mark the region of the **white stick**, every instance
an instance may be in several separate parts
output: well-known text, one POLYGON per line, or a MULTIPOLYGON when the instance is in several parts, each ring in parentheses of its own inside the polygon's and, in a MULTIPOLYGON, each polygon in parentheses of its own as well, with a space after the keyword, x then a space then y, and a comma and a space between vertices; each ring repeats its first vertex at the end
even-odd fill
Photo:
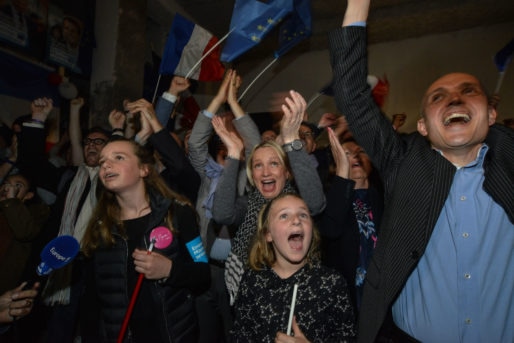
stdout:
POLYGON ((306 108, 309 108, 315 100, 319 98, 319 97, 323 94, 318 92, 318 93, 311 98, 308 102, 306 108))
POLYGON ((161 78, 161 74, 159 74, 156 87, 155 88, 152 100, 152 104, 156 103, 155 102, 156 97, 157 93, 161 78))
POLYGON ((184 78, 188 79, 198 66, 214 49, 226 39, 235 28, 235 27, 231 30, 224 36, 214 45, 201 57, 199 61, 196 62, 196 63, 187 74, 184 78))
POLYGON ((501 72, 500 71, 496 86, 494 93, 494 94, 498 94, 502 84, 504 78, 505 72, 505 70, 501 72))
POLYGON ((256 82, 258 78, 263 75, 265 71, 271 67, 278 59, 279 58, 275 58, 259 73, 247 87, 238 99, 239 103, 241 100, 254 83, 256 82))
POLYGON ((290 311, 288 324, 287 331, 287 335, 290 336, 291 334, 291 329, 293 320, 294 312, 295 305, 298 287, 298 284, 295 284, 294 287, 293 292, 293 296, 292 298, 290 311))

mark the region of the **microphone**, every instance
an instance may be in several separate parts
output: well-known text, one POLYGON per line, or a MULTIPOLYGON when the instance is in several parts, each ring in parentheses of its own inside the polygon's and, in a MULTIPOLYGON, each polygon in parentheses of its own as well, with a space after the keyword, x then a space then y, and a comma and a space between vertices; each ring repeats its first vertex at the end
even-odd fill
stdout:
POLYGON ((47 276, 54 270, 61 268, 68 264, 75 258, 79 251, 80 247, 79 243, 73 236, 67 235, 63 235, 55 238, 46 245, 41 252, 40 256, 41 258, 41 262, 36 269, 38 276, 47 276))
POLYGON ((40 255, 41 261, 36 270, 37 275, 36 277, 36 281, 28 282, 24 289, 24 290, 32 288, 34 283, 49 275, 55 270, 63 267, 70 263, 75 258, 78 253, 80 248, 80 244, 73 236, 67 235, 63 235, 55 238, 48 242, 41 252, 40 255))

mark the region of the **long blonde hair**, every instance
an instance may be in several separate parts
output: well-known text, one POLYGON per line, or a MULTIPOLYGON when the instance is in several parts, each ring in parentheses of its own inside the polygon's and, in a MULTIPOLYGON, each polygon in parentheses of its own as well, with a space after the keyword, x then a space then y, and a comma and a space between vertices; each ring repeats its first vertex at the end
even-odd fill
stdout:
MULTIPOLYGON (((269 231, 269 217, 270 209, 276 201, 285 197, 290 196, 297 198, 304 201, 301 196, 295 193, 282 193, 263 206, 259 213, 257 226, 257 230, 254 236, 253 241, 250 247, 249 260, 248 262, 251 269, 256 270, 261 270, 266 266, 271 267, 276 261, 276 256, 274 251, 272 242, 268 242, 266 239, 266 235, 269 231)), ((319 246, 320 242, 320 235, 313 222, 312 233, 312 239, 306 257, 307 263, 312 264, 320 260, 319 246)))
MULTIPOLYGON (((125 235, 123 223, 120 219, 121 209, 116 199, 115 193, 105 188, 100 182, 101 192, 100 196, 87 227, 86 232, 82 241, 82 250, 86 256, 91 256, 92 252, 101 246, 113 246, 115 237, 111 234, 114 227, 121 235, 125 235)), ((155 165, 156 161, 151 151, 132 140, 122 138, 115 141, 125 141, 130 143, 136 156, 139 161, 139 166, 147 165, 148 169, 148 175, 143 178, 147 200, 149 200, 149 191, 151 190, 167 198, 192 206, 189 200, 183 196, 171 190, 156 170, 155 165)), ((166 226, 171 229, 174 234, 177 233, 172 224, 173 215, 171 206, 165 221, 166 226)))

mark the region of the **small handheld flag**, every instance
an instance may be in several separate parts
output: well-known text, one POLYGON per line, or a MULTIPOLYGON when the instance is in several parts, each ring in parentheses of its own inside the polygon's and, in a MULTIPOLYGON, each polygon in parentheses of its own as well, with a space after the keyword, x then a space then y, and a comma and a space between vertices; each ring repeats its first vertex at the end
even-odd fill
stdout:
POLYGON ((159 70, 159 74, 170 75, 178 75, 201 81, 217 81, 222 80, 225 68, 220 61, 220 47, 213 47, 217 44, 218 39, 206 30, 190 21, 181 15, 177 13, 174 18, 168 36, 159 70), (197 64, 201 59, 201 65, 197 64))
POLYGON ((254 46, 258 45, 265 36, 275 27, 281 22, 281 20, 293 10, 293 0, 270 0, 266 2, 255 0, 236 0, 234 6, 230 27, 231 32, 226 41, 221 56, 221 60, 225 62, 231 62, 254 46))

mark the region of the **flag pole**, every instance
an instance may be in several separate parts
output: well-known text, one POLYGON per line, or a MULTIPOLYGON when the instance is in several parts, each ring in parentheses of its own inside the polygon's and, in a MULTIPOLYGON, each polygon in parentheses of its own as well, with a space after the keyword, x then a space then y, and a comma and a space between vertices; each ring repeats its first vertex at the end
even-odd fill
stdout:
POLYGON ((308 102, 306 108, 309 108, 312 103, 319 98, 322 94, 323 93, 319 92, 311 98, 308 102))
POLYGON ((495 90, 493 94, 498 94, 504 78, 505 73, 505 69, 504 71, 499 72, 499 76, 497 82, 495 90))
POLYGON ((257 80, 259 78, 278 60, 278 57, 276 57, 256 76, 243 92, 238 99, 238 101, 239 103, 249 89, 257 80))
POLYGON ((152 102, 150 103, 154 104, 156 97, 156 96, 160 82, 162 74, 159 74, 156 86, 154 92, 152 100, 152 102))
POLYGON ((185 77, 187 79, 189 78, 194 71, 205 58, 230 35, 236 27, 234 27, 205 53, 190 70, 185 77))

